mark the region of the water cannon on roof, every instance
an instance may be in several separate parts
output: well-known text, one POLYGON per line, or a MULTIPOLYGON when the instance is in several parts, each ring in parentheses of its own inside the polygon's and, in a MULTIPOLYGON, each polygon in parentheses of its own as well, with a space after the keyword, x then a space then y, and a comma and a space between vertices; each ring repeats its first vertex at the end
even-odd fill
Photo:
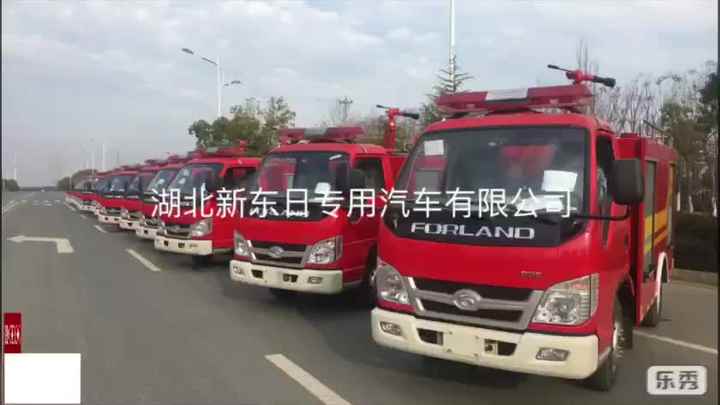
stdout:
POLYGON ((613 88, 617 82, 614 78, 597 76, 578 69, 576 70, 571 70, 559 67, 555 65, 550 64, 546 66, 550 69, 564 71, 567 78, 573 81, 573 84, 580 84, 584 82, 589 82, 602 84, 608 87, 613 88))
POLYGON ((418 120, 420 117, 419 113, 406 110, 402 110, 396 107, 390 107, 377 104, 376 107, 386 111, 388 122, 384 137, 383 144, 386 149, 395 149, 397 136, 397 127, 396 118, 399 116, 418 120))
POLYGON ((304 142, 307 143, 354 143, 357 138, 365 134, 364 130, 360 127, 329 127, 327 128, 295 128, 281 129, 279 135, 281 144, 291 144, 304 142))

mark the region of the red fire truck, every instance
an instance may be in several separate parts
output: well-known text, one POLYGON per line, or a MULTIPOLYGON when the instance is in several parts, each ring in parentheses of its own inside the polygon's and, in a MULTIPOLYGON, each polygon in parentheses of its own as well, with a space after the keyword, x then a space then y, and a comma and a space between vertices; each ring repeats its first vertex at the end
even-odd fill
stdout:
POLYGON ((395 186, 408 191, 409 197, 436 192, 441 208, 428 214, 418 209, 418 197, 408 215, 393 207, 385 213, 379 235, 379 254, 376 281, 378 304, 371 316, 373 339, 381 345, 430 357, 513 371, 584 380, 596 389, 608 390, 614 382, 622 350, 632 346, 633 325, 657 325, 662 310, 662 288, 672 272, 672 215, 676 153, 656 140, 634 134, 618 134, 596 117, 581 113, 593 98, 584 81, 614 85, 614 80, 592 76, 580 71, 567 71, 572 85, 501 91, 467 92, 438 97, 437 104, 450 118, 428 126, 410 154, 395 186), (451 207, 458 208, 458 190, 470 191, 460 212, 451 212, 451 207))
POLYGON ((101 207, 102 196, 109 183, 111 177, 113 172, 112 169, 108 171, 100 172, 96 173, 96 180, 93 186, 92 203, 90 208, 88 211, 92 213, 97 217, 99 215, 99 211, 101 207))
POLYGON ((139 173, 140 165, 125 165, 113 171, 109 177, 107 185, 101 193, 100 206, 98 213, 98 219, 100 223, 119 225, 121 217, 120 216, 124 197, 132 178, 139 173))
POLYGON ((130 181, 127 189, 121 203, 120 217, 121 217, 119 224, 120 229, 134 231, 138 228, 140 218, 142 214, 142 199, 145 189, 165 162, 157 159, 147 159, 144 165, 140 166, 139 171, 130 181))
MULTIPOLYGON (((286 297, 297 291, 324 294, 336 294, 352 287, 359 287, 357 296, 362 303, 373 302, 375 296, 371 288, 371 274, 375 267, 377 252, 376 243, 379 215, 363 215, 358 210, 349 214, 349 190, 354 189, 372 189, 375 193, 376 213, 382 209, 381 190, 392 189, 396 173, 407 155, 398 153, 389 144, 389 139, 395 139, 394 115, 385 137, 385 146, 354 143, 364 133, 360 127, 341 127, 322 129, 293 129, 284 131, 281 138, 283 144, 274 149, 265 157, 250 189, 275 193, 273 210, 246 212, 245 218, 236 222, 234 259, 229 270, 232 281, 266 287, 276 296, 286 297), (307 207, 291 206, 288 190, 305 190, 307 207), (323 206, 321 196, 331 194, 339 198, 337 209, 323 206), (287 215, 298 208, 306 215, 300 216, 287 215)), ((416 119, 415 114, 402 114, 416 119)))
POLYGON ((248 176, 254 173, 260 162, 260 158, 246 156, 246 143, 242 141, 236 145, 228 147, 214 147, 198 150, 195 157, 181 169, 167 188, 171 193, 176 189, 181 201, 179 209, 174 213, 159 213, 159 228, 154 241, 155 248, 162 251, 191 255, 195 269, 199 269, 210 261, 213 255, 232 252, 233 244, 233 225, 234 217, 218 209, 218 190, 240 190, 244 188, 248 176), (201 203, 204 188, 207 192, 207 200, 201 203))
POLYGON ((159 219, 156 214, 156 210, 159 195, 164 192, 175 177, 180 169, 193 157, 194 152, 190 152, 187 156, 171 155, 160 166, 159 170, 144 190, 142 198, 141 211, 136 232, 136 236, 145 239, 155 240, 159 223, 159 219))

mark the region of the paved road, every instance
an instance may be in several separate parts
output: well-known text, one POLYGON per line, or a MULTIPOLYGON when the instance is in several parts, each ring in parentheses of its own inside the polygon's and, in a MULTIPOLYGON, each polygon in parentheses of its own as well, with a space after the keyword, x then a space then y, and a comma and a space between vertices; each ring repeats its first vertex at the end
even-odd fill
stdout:
POLYGON ((280 353, 346 401, 353 404, 440 404, 550 403, 554 404, 673 403, 678 398, 662 398, 646 395, 645 372, 650 365, 705 365, 708 369, 709 389, 705 397, 689 398, 685 402, 717 404, 717 355, 684 346, 683 341, 717 349, 717 289, 674 281, 666 290, 665 319, 658 328, 642 331, 679 342, 673 343, 646 336, 636 336, 636 348, 626 354, 618 383, 612 393, 591 392, 575 382, 480 368, 448 362, 425 362, 420 357, 378 347, 370 337, 369 312, 355 308, 348 297, 303 296, 286 302, 276 300, 264 289, 235 285, 227 278, 227 264, 219 262, 202 272, 192 270, 189 258, 156 252, 150 244, 124 232, 99 232, 96 221, 65 208, 61 192, 3 194, 3 208, 12 201, 23 201, 2 213, 2 310, 23 312, 24 352, 81 352, 83 357, 83 404, 322 404, 320 400, 265 357, 280 353), (70 238, 75 253, 59 255, 52 245, 37 242, 13 243, 6 239, 18 235, 70 238), (133 250, 162 271, 152 271, 126 250, 133 250))

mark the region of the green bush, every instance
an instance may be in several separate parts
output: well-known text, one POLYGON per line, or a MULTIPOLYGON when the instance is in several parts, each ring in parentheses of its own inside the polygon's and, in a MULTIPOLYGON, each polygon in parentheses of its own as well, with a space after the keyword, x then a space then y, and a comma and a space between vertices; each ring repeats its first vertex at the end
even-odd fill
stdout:
POLYGON ((718 226, 717 219, 709 215, 705 214, 676 213, 675 246, 674 251, 675 263, 675 267, 684 269, 701 271, 718 272, 718 226))

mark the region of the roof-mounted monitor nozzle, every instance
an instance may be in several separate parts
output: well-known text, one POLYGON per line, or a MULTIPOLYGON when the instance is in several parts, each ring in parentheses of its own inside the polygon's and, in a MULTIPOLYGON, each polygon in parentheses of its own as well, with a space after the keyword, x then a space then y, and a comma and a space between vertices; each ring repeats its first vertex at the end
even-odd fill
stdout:
POLYGON ((396 119, 399 116, 417 120, 421 117, 419 113, 400 109, 396 107, 390 107, 377 104, 376 107, 386 111, 388 122, 383 141, 383 146, 387 149, 396 149, 397 128, 396 119))
POLYGON ((574 84, 579 84, 585 82, 599 83, 611 88, 615 87, 616 81, 614 78, 596 76, 581 70, 571 70, 559 67, 556 65, 550 64, 546 66, 550 69, 564 71, 568 79, 573 81, 574 84))

